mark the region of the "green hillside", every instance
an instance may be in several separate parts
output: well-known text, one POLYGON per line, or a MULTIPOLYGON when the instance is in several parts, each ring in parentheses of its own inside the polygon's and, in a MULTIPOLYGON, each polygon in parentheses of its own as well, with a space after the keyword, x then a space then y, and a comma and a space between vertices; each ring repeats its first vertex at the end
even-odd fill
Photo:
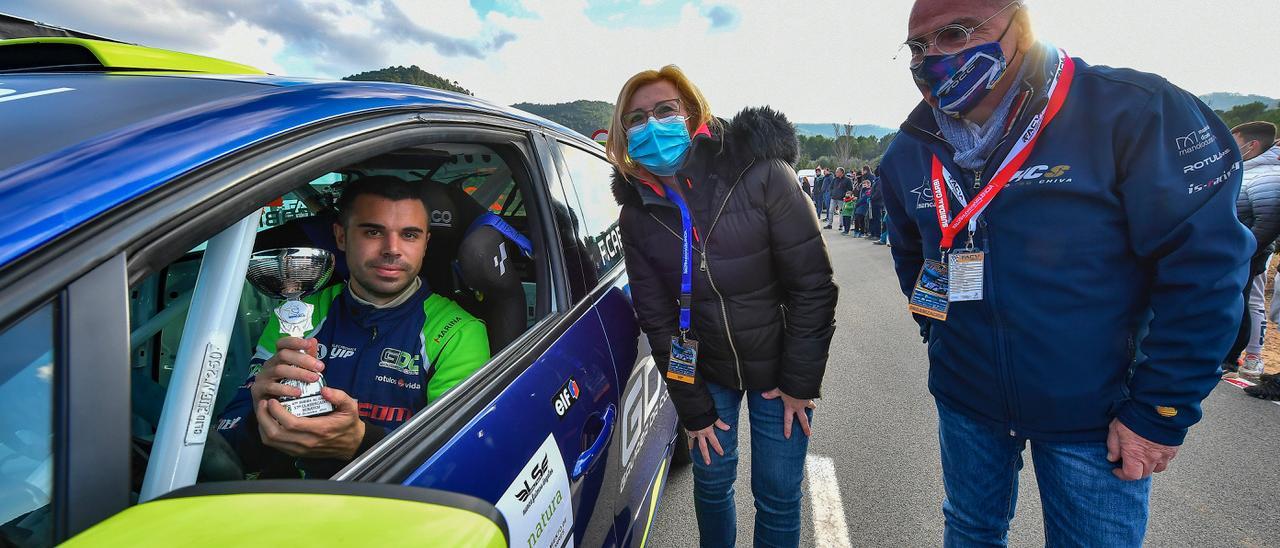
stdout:
POLYGON ((344 77, 343 80, 358 81, 378 81, 410 84, 472 95, 471 91, 460 86, 457 81, 452 81, 423 70, 415 65, 407 67, 395 66, 361 73, 344 77))
POLYGON ((563 125, 584 135, 590 137, 594 131, 608 128, 610 120, 613 114, 614 107, 611 103, 600 101, 578 100, 573 102, 553 104, 517 103, 511 107, 534 114, 563 125))

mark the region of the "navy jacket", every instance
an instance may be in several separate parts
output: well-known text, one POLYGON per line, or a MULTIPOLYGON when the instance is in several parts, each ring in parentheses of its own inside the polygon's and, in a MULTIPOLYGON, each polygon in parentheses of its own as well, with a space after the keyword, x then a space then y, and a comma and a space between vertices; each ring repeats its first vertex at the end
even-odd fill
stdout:
MULTIPOLYGON (((1035 440, 1102 441, 1113 416, 1147 440, 1177 446, 1201 415, 1200 403, 1218 382, 1217 364, 1237 333, 1249 257, 1255 246, 1252 235, 1236 220, 1234 202, 1241 183, 1241 158, 1227 127, 1202 102, 1158 76, 1077 61, 1075 79, 1063 109, 1046 129, 1022 170, 981 216, 974 244, 987 252, 984 301, 952 303, 946 322, 919 319, 927 336, 930 390, 940 402, 970 417, 1035 440)), ((1045 84, 1057 64, 1057 51, 1040 46, 1027 56, 1032 69, 1018 87, 1030 95, 976 182, 974 172, 958 168, 925 103, 913 112, 886 153, 881 167, 895 264, 902 291, 909 295, 925 258, 939 259, 940 233, 929 183, 931 155, 937 154, 970 197, 991 178, 1017 137, 1046 103, 1045 84)), ((962 232, 955 244, 960 248, 969 240, 962 232)), ((953 216, 961 207, 948 197, 953 216)))

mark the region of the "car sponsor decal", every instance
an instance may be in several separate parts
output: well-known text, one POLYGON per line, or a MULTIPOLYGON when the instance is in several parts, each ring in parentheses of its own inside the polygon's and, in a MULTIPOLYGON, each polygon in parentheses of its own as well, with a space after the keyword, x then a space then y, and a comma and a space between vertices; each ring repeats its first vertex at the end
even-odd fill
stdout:
POLYGON ((497 509, 505 516, 510 532, 510 545, 530 548, 539 547, 562 548, 573 544, 573 511, 567 471, 561 454, 553 435, 549 433, 542 445, 526 463, 496 504, 497 509))
POLYGON ((203 445, 207 438, 209 427, 213 418, 212 414, 224 365, 225 351, 220 347, 210 343, 206 345, 203 359, 198 373, 196 392, 193 397, 192 406, 188 421, 186 434, 183 441, 185 446, 203 445))
POLYGON ((621 464, 623 471, 621 477, 621 486, 625 487, 636 465, 636 459, 642 447, 647 433, 656 419, 658 412, 669 395, 660 376, 652 356, 646 356, 640 364, 634 368, 626 386, 622 401, 622 412, 619 438, 621 442, 621 464))
POLYGON ((552 401, 553 408, 558 418, 562 420, 568 412, 580 398, 581 393, 579 385, 571 376, 561 388, 554 395, 552 401))

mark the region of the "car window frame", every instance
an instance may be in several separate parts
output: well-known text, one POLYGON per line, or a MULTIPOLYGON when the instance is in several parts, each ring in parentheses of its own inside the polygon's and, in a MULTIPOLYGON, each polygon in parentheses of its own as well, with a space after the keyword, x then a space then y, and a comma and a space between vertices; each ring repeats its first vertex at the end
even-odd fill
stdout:
MULTIPOLYGON (((583 200, 577 191, 577 184, 573 179, 572 172, 565 158, 560 149, 561 146, 569 146, 596 157, 605 162, 609 163, 602 151, 597 150, 561 139, 552 140, 553 155, 556 159, 557 166, 560 171, 561 185, 563 192, 574 199, 583 208, 583 200)), ((624 260, 616 262, 612 267, 599 273, 599 280, 596 286, 587 289, 584 298, 590 298, 603 285, 611 285, 612 281, 616 279, 620 270, 625 270, 625 255, 624 260)), ((590 241, 595 245, 599 245, 595 242, 593 233, 587 232, 578 234, 579 240, 590 241)), ((619 222, 621 215, 621 206, 619 206, 619 222)), ((579 227, 584 230, 590 227, 579 227)))
MULTIPOLYGON (((63 353, 54 372, 66 381, 57 388, 54 419, 55 474, 54 489, 55 542, 61 542, 98 522, 129 507, 131 412, 129 394, 128 289, 231 224, 294 186, 307 174, 348 164, 357 153, 375 154, 448 138, 450 131, 515 136, 531 144, 540 127, 523 121, 451 107, 425 108, 419 106, 337 117, 295 131, 196 168, 146 194, 116 208, 0 268, 0 329, 9 327, 39 305, 57 299, 65 308, 55 336, 63 353), (95 451, 71 451, 76 447, 95 447, 95 451)), ((535 329, 543 329, 565 306, 562 288, 539 289, 539 307, 550 308, 535 329)), ((539 279, 563 282, 550 274, 558 245, 542 234, 547 256, 536 261, 539 279)), ((547 220, 530 215, 530 232, 548 231, 547 220)), ((535 179, 542 163, 530 149, 527 167, 535 179)))
MULTIPOLYGON (((620 268, 615 269, 581 300, 573 301, 569 291, 567 277, 569 273, 555 228, 548 228, 547 241, 555 275, 555 290, 562 309, 544 318, 491 359, 490 364, 503 363, 503 373, 490 378, 492 384, 465 383, 444 396, 436 405, 464 406, 466 410, 441 420, 439 412, 433 408, 431 413, 421 413, 402 425, 376 446, 354 460, 331 479, 341 481, 403 482, 432 456, 444 448, 482 410, 494 400, 558 340, 565 332, 590 311, 594 304, 625 271, 620 268)), ((561 185, 561 177, 554 154, 556 140, 570 137, 561 133, 536 131, 531 142, 535 147, 542 179, 533 183, 540 189, 530 194, 541 201, 537 211, 553 226, 555 221, 550 215, 551 185, 561 185)))

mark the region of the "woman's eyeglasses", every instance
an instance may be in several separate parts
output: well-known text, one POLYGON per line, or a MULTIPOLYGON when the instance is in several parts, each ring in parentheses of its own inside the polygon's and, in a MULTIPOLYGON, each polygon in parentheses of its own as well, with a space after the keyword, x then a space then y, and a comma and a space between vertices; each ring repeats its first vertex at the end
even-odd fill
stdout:
POLYGON ((641 126, 645 124, 650 116, 658 119, 662 119, 681 114, 681 104, 680 99, 671 99, 656 103, 652 109, 638 109, 625 113, 622 117, 623 124, 628 129, 641 126))
MULTIPOLYGON (((972 27, 956 24, 947 25, 931 33, 924 35, 921 40, 908 40, 902 47, 910 51, 910 67, 914 69, 920 66, 931 47, 936 47, 939 52, 946 55, 951 55, 967 49, 974 33, 1009 8, 1015 6, 1020 6, 1023 0, 1015 0, 1010 3, 983 21, 972 27), (927 39, 932 35, 932 40, 927 39)), ((1009 29, 1007 25, 1005 32, 1009 29)))

